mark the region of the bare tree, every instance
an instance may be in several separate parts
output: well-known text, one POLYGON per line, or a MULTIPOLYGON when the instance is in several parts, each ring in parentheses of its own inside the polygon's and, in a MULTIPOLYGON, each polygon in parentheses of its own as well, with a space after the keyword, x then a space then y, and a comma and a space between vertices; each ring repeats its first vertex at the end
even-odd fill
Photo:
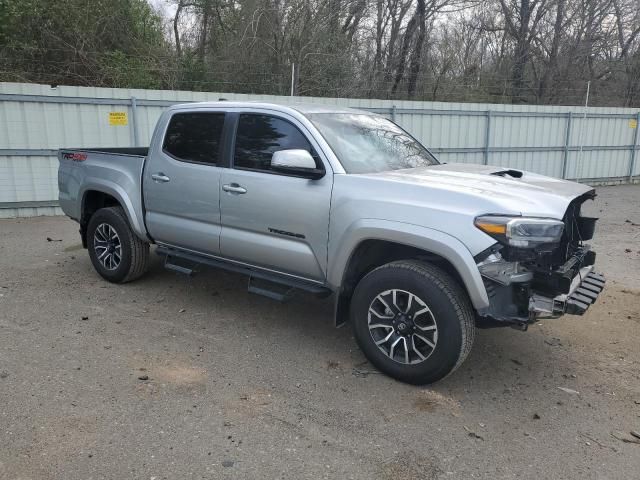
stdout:
POLYGON ((25 80, 88 85, 171 88, 281 94, 290 92, 292 67, 295 63, 294 89, 301 95, 431 99, 467 101, 559 103, 582 103, 587 81, 591 81, 593 105, 640 106, 640 2, 636 0, 180 0, 171 0, 176 10, 164 21, 144 0, 3 0, 10 8, 0 10, 0 57, 3 63, 0 80, 25 80), (97 15, 82 15, 89 4, 97 15), (46 1, 47 10, 37 6, 46 1))

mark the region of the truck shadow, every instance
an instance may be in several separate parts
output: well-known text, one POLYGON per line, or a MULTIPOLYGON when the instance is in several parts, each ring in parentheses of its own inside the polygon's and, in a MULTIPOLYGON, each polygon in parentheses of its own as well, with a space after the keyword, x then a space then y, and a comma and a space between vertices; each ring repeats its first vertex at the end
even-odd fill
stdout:
MULTIPOLYGON (((197 321, 211 326, 224 337, 240 334, 250 335, 254 347, 264 354, 273 354, 277 359, 273 365, 293 363, 300 369, 320 369, 328 379, 337 373, 356 381, 413 391, 418 387, 402 384, 380 374, 366 360, 355 343, 349 325, 336 329, 333 322, 333 303, 331 298, 319 299, 303 292, 298 293, 289 301, 282 303, 247 292, 247 280, 245 276, 205 267, 192 278, 164 270, 161 259, 155 256, 150 272, 140 283, 153 290, 160 289, 170 292, 171 301, 167 304, 177 308, 179 302, 191 311, 195 309, 210 312, 197 321), (340 366, 332 369, 331 364, 340 366)), ((446 391, 463 399, 472 389, 479 389, 490 398, 509 397, 532 386, 548 384, 548 388, 555 388, 555 383, 571 378, 576 362, 567 346, 545 333, 544 327, 534 325, 527 333, 508 328, 478 330, 474 347, 468 359, 454 374, 432 387, 439 391, 446 391)))

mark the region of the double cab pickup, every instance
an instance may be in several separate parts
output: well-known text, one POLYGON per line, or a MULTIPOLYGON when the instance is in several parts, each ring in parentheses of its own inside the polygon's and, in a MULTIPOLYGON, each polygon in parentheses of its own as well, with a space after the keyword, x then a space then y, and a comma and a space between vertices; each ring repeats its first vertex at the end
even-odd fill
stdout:
POLYGON ((604 287, 604 278, 594 271, 595 254, 586 242, 593 237, 596 219, 581 215, 581 204, 596 197, 593 187, 513 169, 481 165, 440 163, 433 154, 399 126, 384 117, 363 111, 314 105, 289 105, 226 101, 177 105, 166 110, 158 121, 149 148, 109 148, 61 149, 59 153, 59 201, 64 213, 79 223, 82 242, 97 272, 109 282, 125 283, 146 273, 151 245, 165 258, 165 267, 188 274, 195 263, 248 274, 250 291, 282 300, 298 289, 334 298, 336 324, 351 323, 358 344, 371 363, 393 378, 420 385, 437 381, 454 371, 470 353, 477 327, 511 326, 524 330, 539 319, 584 313, 604 287))

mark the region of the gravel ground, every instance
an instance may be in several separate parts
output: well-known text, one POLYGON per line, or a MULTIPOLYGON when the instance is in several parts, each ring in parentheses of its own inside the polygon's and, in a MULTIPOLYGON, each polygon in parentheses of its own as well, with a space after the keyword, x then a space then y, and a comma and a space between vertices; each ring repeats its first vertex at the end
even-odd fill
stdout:
POLYGON ((511 329, 481 330, 470 358, 453 376, 429 388, 404 385, 376 372, 359 352, 348 328, 333 328, 331 303, 300 295, 285 305, 246 293, 246 278, 212 269, 189 278, 165 271, 155 255, 151 271, 143 279, 120 287, 99 279, 79 241, 76 224, 60 217, 0 221, 0 479, 53 479, 322 478, 357 479, 516 478, 632 479, 640 475, 640 445, 628 433, 640 427, 640 186, 603 187, 591 210, 600 217, 596 242, 599 269, 610 279, 599 301, 585 316, 544 321, 524 333, 511 329))

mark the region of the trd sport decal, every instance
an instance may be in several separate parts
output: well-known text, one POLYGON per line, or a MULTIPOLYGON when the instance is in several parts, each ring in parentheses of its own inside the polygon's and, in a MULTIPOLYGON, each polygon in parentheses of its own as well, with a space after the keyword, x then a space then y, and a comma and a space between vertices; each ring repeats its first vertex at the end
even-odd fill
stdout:
POLYGON ((79 153, 63 152, 61 156, 65 159, 74 161, 79 162, 84 161, 87 159, 87 155, 83 153, 79 153))

